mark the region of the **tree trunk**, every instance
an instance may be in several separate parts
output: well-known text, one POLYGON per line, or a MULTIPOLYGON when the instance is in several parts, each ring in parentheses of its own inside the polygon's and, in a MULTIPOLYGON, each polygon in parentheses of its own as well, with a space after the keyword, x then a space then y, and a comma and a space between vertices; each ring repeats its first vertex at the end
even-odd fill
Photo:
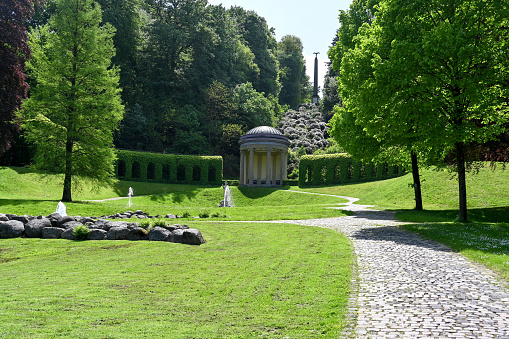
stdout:
POLYGON ((455 144, 456 151, 457 167, 458 173, 459 195, 459 222, 467 222, 467 200, 466 193, 465 166, 464 145, 461 141, 455 144))
POLYGON ((418 211, 422 211, 423 209, 422 200, 421 189, 419 172, 417 158, 417 154, 413 151, 411 152, 412 170, 414 187, 415 201, 416 205, 415 209, 418 211))
POLYGON ((63 191, 62 199, 60 199, 64 202, 71 202, 72 200, 71 190, 72 178, 72 153, 73 145, 72 141, 68 139, 66 143, 66 153, 65 162, 66 160, 65 169, 65 173, 63 191))

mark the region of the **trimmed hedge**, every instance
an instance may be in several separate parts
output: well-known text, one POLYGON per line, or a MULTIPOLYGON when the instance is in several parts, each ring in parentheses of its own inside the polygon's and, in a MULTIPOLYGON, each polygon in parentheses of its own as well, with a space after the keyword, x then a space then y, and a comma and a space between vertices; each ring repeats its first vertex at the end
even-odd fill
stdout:
POLYGON ((302 156, 299 163, 299 186, 312 186, 329 185, 364 182, 369 181, 382 180, 402 175, 404 172, 397 166, 390 166, 385 163, 375 165, 372 163, 366 164, 353 160, 349 155, 343 154, 307 155, 302 156))
POLYGON ((165 154, 122 150, 116 150, 117 156, 117 161, 115 169, 118 178, 123 180, 149 182, 157 182, 187 184, 196 184, 207 185, 205 184, 220 185, 222 182, 222 177, 223 161, 221 156, 202 156, 180 155, 165 154))

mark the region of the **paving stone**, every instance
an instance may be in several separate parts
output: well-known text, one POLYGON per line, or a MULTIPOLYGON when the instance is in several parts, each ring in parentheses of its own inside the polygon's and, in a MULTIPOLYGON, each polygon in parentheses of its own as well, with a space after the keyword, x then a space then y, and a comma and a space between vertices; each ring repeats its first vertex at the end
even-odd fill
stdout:
POLYGON ((496 274, 479 265, 475 264, 441 244, 428 240, 399 228, 402 223, 395 221, 392 212, 367 210, 365 206, 351 204, 355 200, 351 199, 344 209, 355 211, 355 215, 346 217, 282 222, 329 228, 345 234, 352 242, 357 259, 358 286, 352 296, 357 307, 353 332, 357 338, 509 338, 509 290, 500 284, 496 274))

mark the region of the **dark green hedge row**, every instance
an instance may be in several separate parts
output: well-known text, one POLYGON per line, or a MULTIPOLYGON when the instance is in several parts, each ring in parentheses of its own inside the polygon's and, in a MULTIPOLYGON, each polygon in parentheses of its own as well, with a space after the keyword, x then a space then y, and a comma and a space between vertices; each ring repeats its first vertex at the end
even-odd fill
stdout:
POLYGON ((223 159, 219 156, 203 156, 177 155, 117 150, 116 174, 119 179, 135 181, 162 182, 170 183, 193 184, 207 184, 220 185, 222 182, 223 159))
POLYGON ((386 164, 363 164, 354 160, 348 154, 327 154, 325 155, 306 155, 301 158, 299 164, 299 186, 310 186, 329 185, 370 181, 387 179, 404 174, 402 170, 396 166, 389 166, 386 164))

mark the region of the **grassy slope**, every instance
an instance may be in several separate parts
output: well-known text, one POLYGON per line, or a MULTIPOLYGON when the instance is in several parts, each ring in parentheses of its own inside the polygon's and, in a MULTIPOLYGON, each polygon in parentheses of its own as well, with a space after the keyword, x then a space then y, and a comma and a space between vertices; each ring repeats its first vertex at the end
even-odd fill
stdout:
POLYGON ((499 273, 502 278, 509 282, 509 169, 505 170, 500 165, 494 170, 487 168, 481 169, 478 174, 467 173, 467 198, 469 223, 456 223, 458 205, 457 180, 451 173, 443 171, 422 170, 422 184, 423 202, 425 211, 419 212, 414 210, 413 188, 408 186, 413 182, 410 173, 402 177, 383 181, 341 186, 309 188, 301 189, 306 191, 351 196, 360 198, 359 203, 374 205, 378 208, 390 209, 399 211, 396 215, 399 219, 416 223, 405 226, 405 228, 445 244, 469 258, 490 268, 499 273))
MULTIPOLYGON (((95 216, 108 215, 126 211, 140 209, 153 215, 175 214, 180 215, 187 213, 194 217, 204 213, 224 216, 229 219, 240 220, 257 220, 296 219, 339 216, 346 215, 343 211, 323 208, 345 202, 344 199, 322 196, 314 197, 262 188, 256 189, 231 187, 235 208, 231 209, 217 208, 218 204, 223 198, 224 191, 221 187, 186 185, 175 185, 119 181, 114 186, 94 190, 91 183, 85 180, 81 182, 82 189, 73 194, 74 203, 67 203, 67 214, 95 216), (128 199, 102 201, 104 202, 90 201, 119 197, 125 198, 129 187, 133 187, 135 195, 132 199, 132 206, 128 207, 128 199)), ((57 203, 62 193, 62 177, 58 175, 43 176, 24 168, 14 168, 0 167, 0 212, 5 213, 37 215, 47 215, 55 211, 57 203)))
MULTIPOLYGON (((401 177, 380 181, 348 185, 297 189, 306 191, 356 197, 361 199, 358 203, 375 205, 379 208, 396 210, 413 209, 415 205, 411 173, 401 177)), ((503 170, 501 166, 497 166, 496 170, 485 168, 481 169, 478 174, 467 173, 467 199, 469 208, 493 208, 509 206, 509 170, 503 170)), ((421 182, 424 208, 428 210, 445 210, 456 209, 458 205, 458 186, 456 178, 452 173, 442 170, 438 171, 432 170, 421 170, 421 182)))
MULTIPOLYGON (((168 243, 116 241, 112 242, 23 239, 0 239, 0 275, 2 279, 2 293, 0 297, 0 338, 20 338, 74 337, 79 338, 244 338, 249 337, 280 338, 284 336, 307 338, 338 338, 344 323, 351 279, 352 253, 350 245, 344 236, 330 230, 294 225, 238 223, 214 223, 189 219, 182 222, 200 229, 208 243, 199 247, 168 243)), ((257 190, 232 188, 236 208, 219 210, 216 206, 223 194, 222 187, 208 187, 119 182, 114 187, 92 192, 86 182, 82 192, 74 195, 75 199, 100 199, 125 196, 129 186, 133 186, 136 194, 154 194, 150 196, 133 198, 133 209, 141 208, 153 214, 209 211, 231 214, 240 219, 277 219, 285 217, 340 216, 343 212, 323 208, 345 201, 337 198, 316 197, 266 189, 257 190)), ((46 181, 39 175, 20 168, 0 168, 0 212, 23 214, 48 214, 54 210, 62 189, 57 176, 49 176, 46 181)), ((68 212, 83 215, 110 213, 126 210, 127 200, 100 202, 79 201, 68 205, 68 212)))

